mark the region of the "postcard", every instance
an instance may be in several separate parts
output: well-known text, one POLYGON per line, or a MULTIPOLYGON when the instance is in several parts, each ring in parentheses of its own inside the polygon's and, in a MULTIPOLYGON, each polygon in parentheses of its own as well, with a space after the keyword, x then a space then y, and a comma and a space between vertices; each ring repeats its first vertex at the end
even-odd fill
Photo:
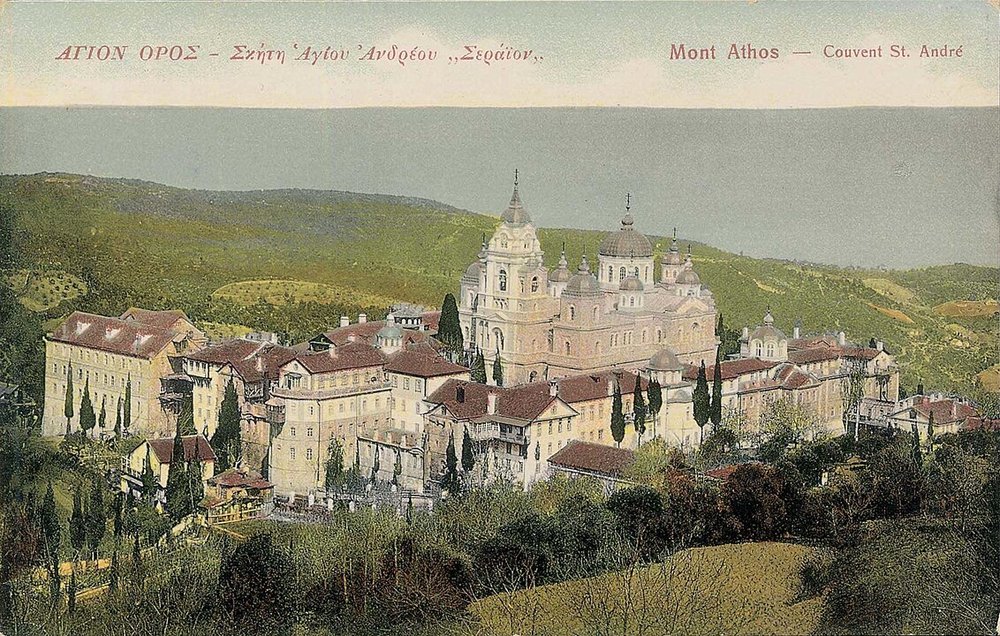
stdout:
POLYGON ((0 545, 0 635, 547 635, 1000 633, 1000 7, 995 0, 844 2, 679 2, 0 2, 0 545))

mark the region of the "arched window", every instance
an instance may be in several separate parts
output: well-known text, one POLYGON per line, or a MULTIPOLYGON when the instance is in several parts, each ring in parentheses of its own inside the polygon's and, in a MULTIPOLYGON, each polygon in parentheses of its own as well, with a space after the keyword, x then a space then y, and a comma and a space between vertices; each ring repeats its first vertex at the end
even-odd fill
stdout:
POLYGON ((640 271, 638 267, 636 266, 634 269, 634 274, 638 279, 640 271))
POLYGON ((635 298, 634 296, 630 296, 629 299, 629 305, 630 307, 634 307, 635 305, 635 298))
POLYGON ((656 338, 657 342, 661 342, 662 340, 662 330, 658 328, 657 327, 656 334, 656 338))
POLYGON ((613 266, 609 266, 608 271, 608 282, 613 282, 613 278, 614 274, 613 275, 614 270, 613 266))
POLYGON ((641 342, 644 343, 646 342, 647 334, 647 332, 644 328, 643 331, 641 333, 641 342))
POLYGON ((643 275, 644 279, 648 280, 649 276, 649 270, 648 266, 645 266, 644 269, 643 275))
POLYGON ((502 331, 499 329, 494 329, 493 334, 498 351, 502 351, 504 348, 504 339, 502 331))
POLYGON ((755 348, 755 352, 757 357, 760 357, 762 354, 762 346, 761 342, 757 341, 756 340, 755 348))
POLYGON ((595 353, 599 354, 601 350, 601 345, 600 341, 595 341, 595 353))
POLYGON ((507 274, 505 270, 501 269, 499 273, 499 291, 507 291, 507 274))
POLYGON ((626 269, 625 267, 621 267, 619 272, 620 276, 620 282, 622 279, 623 281, 626 276, 626 269))
POLYGON ((767 356, 769 357, 773 357, 774 355, 774 344, 770 342, 769 342, 767 346, 767 356))
POLYGON ((539 287, 539 282, 537 277, 533 277, 531 280, 531 292, 537 292, 539 287))
POLYGON ((549 331, 547 335, 547 341, 548 351, 553 353, 554 349, 554 340, 552 331, 549 331))
POLYGON ((599 309, 599 307, 595 305, 592 310, 592 316, 595 321, 598 319, 599 309))
POLYGON ((569 309, 569 319, 574 321, 575 317, 575 306, 571 305, 570 305, 568 309, 569 309))
POLYGON ((565 341, 565 355, 570 355, 571 350, 571 346, 569 341, 565 341))

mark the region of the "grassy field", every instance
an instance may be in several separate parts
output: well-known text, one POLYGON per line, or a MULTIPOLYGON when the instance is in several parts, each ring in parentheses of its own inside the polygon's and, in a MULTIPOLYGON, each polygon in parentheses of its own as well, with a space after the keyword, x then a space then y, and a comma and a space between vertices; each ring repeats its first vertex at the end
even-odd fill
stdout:
POLYGON ((37 312, 42 312, 58 306, 63 302, 77 298, 87 293, 87 285, 77 277, 63 271, 55 270, 35 270, 21 269, 2 277, 2 282, 9 287, 16 293, 21 304, 30 310, 37 312))
POLYGON ((805 560, 815 550, 798 545, 775 543, 748 543, 698 548, 678 553, 663 563, 642 568, 485 598, 470 606, 472 613, 480 618, 483 632, 489 634, 543 634, 547 636, 586 634, 658 634, 669 633, 702 634, 734 633, 747 634, 809 634, 818 625, 822 609, 822 597, 799 600, 799 575, 805 560))
MULTIPOLYGON (((487 214, 468 213, 439 203, 389 196, 295 190, 228 192, 182 190, 148 182, 69 175, 42 174, 27 176, 0 176, 0 192, 18 213, 26 267, 37 275, 57 270, 86 284, 87 295, 65 294, 57 305, 37 304, 46 319, 54 320, 75 309, 117 314, 129 305, 182 308, 197 321, 290 333, 299 336, 336 324, 340 314, 382 313, 394 300, 438 307, 445 292, 456 291, 461 273, 476 256, 483 235, 492 233, 505 200, 487 214)), ((779 328, 790 334, 794 322, 801 319, 805 334, 843 330, 857 342, 880 337, 901 363, 904 384, 912 391, 918 381, 933 389, 968 391, 980 372, 995 363, 1000 341, 992 315, 1000 269, 956 264, 905 271, 858 270, 742 256, 694 243, 694 262, 703 282, 710 287, 729 327, 756 326, 769 305, 779 328), (949 326, 957 324, 969 332, 958 338, 949 326), (949 302, 962 309, 940 313, 949 302)), ((543 228, 538 231, 547 266, 554 267, 563 242, 573 265, 586 250, 592 260, 603 232, 543 228)), ((669 239, 652 236, 657 255, 669 248, 669 239)))

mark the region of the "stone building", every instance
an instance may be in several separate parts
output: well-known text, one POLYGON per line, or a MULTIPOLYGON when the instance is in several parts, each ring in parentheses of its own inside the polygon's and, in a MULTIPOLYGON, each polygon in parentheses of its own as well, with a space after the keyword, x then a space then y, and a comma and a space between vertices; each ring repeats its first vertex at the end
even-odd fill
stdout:
POLYGON ((119 399, 123 405, 127 385, 131 383, 131 432, 152 436, 167 436, 173 433, 178 405, 162 387, 174 373, 172 360, 183 354, 195 351, 204 345, 205 337, 181 311, 153 311, 131 308, 120 317, 115 318, 75 311, 53 332, 46 335, 45 398, 42 426, 43 435, 52 436, 79 430, 79 415, 83 389, 89 385, 96 414, 105 405, 109 429, 113 427, 119 399), (69 373, 73 376, 74 414, 69 423, 63 414, 69 373))
POLYGON ((522 204, 516 181, 513 195, 492 238, 482 245, 478 260, 469 266, 460 281, 459 310, 466 349, 481 350, 488 361, 499 355, 507 383, 519 383, 624 368, 643 369, 651 351, 669 347, 681 361, 694 363, 715 358, 717 342, 714 332, 716 313, 714 299, 695 272, 690 253, 682 260, 675 236, 660 266, 660 281, 655 280, 656 266, 652 243, 636 229, 628 204, 619 230, 606 236, 600 245, 596 273, 585 256, 572 272, 563 252, 555 270, 546 269, 533 221, 522 204))
MULTIPOLYGON (((165 501, 165 494, 173 453, 174 437, 165 437, 145 440, 122 458, 120 489, 123 493, 131 492, 142 497, 142 475, 148 466, 152 472, 157 485, 156 500, 162 505, 165 501)), ((217 458, 208 441, 201 435, 182 436, 182 446, 184 453, 184 461, 189 463, 197 461, 201 464, 202 481, 207 482, 213 475, 217 458)))

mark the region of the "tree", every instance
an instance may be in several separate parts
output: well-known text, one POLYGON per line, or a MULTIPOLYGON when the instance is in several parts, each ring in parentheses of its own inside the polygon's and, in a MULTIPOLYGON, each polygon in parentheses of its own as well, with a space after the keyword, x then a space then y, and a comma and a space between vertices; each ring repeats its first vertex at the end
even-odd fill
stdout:
POLYGON ((141 473, 142 494, 143 498, 147 500, 151 505, 155 505, 159 483, 157 478, 152 469, 152 464, 151 451, 149 446, 147 446, 147 451, 142 474, 141 473))
POLYGON ((123 432, 127 432, 131 426, 132 408, 132 387, 130 373, 127 376, 122 414, 122 428, 123 432))
POLYGON ((106 430, 107 426, 106 398, 107 396, 102 397, 99 419, 99 426, 102 436, 106 430))
POLYGON ((109 591, 113 594, 119 589, 119 582, 121 574, 120 569, 120 564, 118 556, 118 547, 117 545, 113 548, 109 572, 109 591))
POLYGON ((446 451, 445 475, 441 486, 450 493, 457 493, 459 483, 457 470, 458 464, 453 431, 449 437, 449 442, 446 451))
POLYGON ((786 504, 788 491, 784 478, 778 469, 764 464, 740 464, 723 486, 723 494, 737 524, 738 536, 743 539, 764 540, 780 538, 788 528, 789 514, 786 504))
POLYGON ((452 293, 447 293, 444 298, 438 328, 437 339, 446 345, 449 351, 456 355, 461 354, 463 345, 463 337, 456 300, 452 293))
POLYGON ((723 315, 720 311, 717 318, 716 329, 716 335, 720 341, 719 347, 720 357, 724 359, 733 354, 740 353, 740 334, 739 330, 726 328, 723 319, 723 315))
POLYGON ((923 457, 919 435, 919 432, 915 421, 911 426, 912 441, 911 444, 911 458, 915 467, 920 468, 923 464, 923 457))
MULTIPOLYGON (((651 378, 647 385, 647 397, 648 411, 652 416, 654 423, 662 406, 662 388, 659 382, 656 378, 651 378)), ((654 427, 654 436, 655 434, 655 425, 654 427)))
POLYGON ((176 426, 166 486, 166 505, 168 513, 176 522, 191 512, 190 497, 183 442, 179 426, 176 426))
POLYGON ((934 418, 933 411, 930 411, 929 414, 927 428, 926 432, 927 434, 928 448, 930 452, 934 452, 934 418))
POLYGON ((665 510, 662 498, 658 492, 646 486, 634 486, 617 491, 607 501, 606 507, 614 515, 618 531, 622 539, 635 548, 640 558, 647 559, 656 556, 664 549, 666 541, 665 510))
POLYGON ((228 621, 250 629, 255 633, 281 633, 283 628, 291 623, 294 617, 296 585, 294 563, 289 555, 274 545, 272 535, 264 533, 252 536, 221 558, 217 589, 221 608, 225 613, 228 621))
POLYGON ((723 385, 721 371, 721 362, 720 353, 718 349, 713 372, 713 379, 710 410, 710 419, 713 426, 713 430, 719 426, 722 421, 722 397, 723 385))
POLYGON ((60 582, 59 575, 59 550, 61 538, 60 525, 56 510, 52 485, 51 481, 49 481, 40 514, 40 522, 45 548, 45 563, 50 581, 50 601, 53 608, 57 606, 59 599, 60 582))
POLYGON ((402 473, 402 468, 401 453, 397 448, 395 455, 395 460, 393 470, 393 475, 392 482, 395 486, 399 484, 399 478, 402 473))
POLYGON ((240 426, 240 413, 237 395, 234 383, 230 380, 226 387, 218 418, 218 424, 211 441, 211 445, 217 456, 216 470, 220 472, 237 465, 240 458, 240 450, 242 446, 240 426))
POLYGON ((71 615, 75 612, 77 587, 75 575, 75 568, 71 570, 71 574, 67 589, 68 605, 68 611, 71 615))
POLYGON ((473 442, 466 426, 463 432, 463 442, 461 463, 462 469, 465 473, 470 473, 473 469, 475 463, 475 459, 473 451, 473 442))
POLYGON ((856 441, 859 437, 860 417, 860 405, 864 396, 865 371, 863 363, 852 363, 841 380, 841 396, 845 421, 845 430, 847 426, 847 418, 854 414, 854 437, 856 441))
POLYGON ((68 436, 71 432, 71 420, 74 416, 74 387, 72 373, 72 366, 70 362, 67 368, 67 380, 64 404, 64 415, 67 421, 66 426, 66 435, 68 436))
POLYGON ((377 444, 374 449, 374 455, 370 480, 373 484, 377 484, 378 479, 378 475, 380 468, 380 448, 377 444))
POLYGON ((73 510, 69 522, 69 527, 70 543, 74 550, 74 554, 78 557, 86 542, 87 534, 87 525, 86 518, 83 511, 82 498, 82 485, 77 483, 73 496, 73 510))
POLYGON ((338 440, 334 437, 330 442, 328 449, 328 456, 325 462, 325 472, 324 487, 328 492, 340 489, 345 482, 345 475, 343 459, 343 449, 338 440))
POLYGON ((123 523, 124 493, 118 491, 115 495, 113 529, 113 535, 116 540, 120 540, 123 533, 123 523))
POLYGON ((123 428, 122 411, 122 400, 119 396, 116 407, 116 416, 114 428, 115 440, 121 440, 123 428))
POLYGON ((81 429, 85 435, 90 435, 90 431, 96 426, 96 416, 89 392, 89 375, 86 379, 80 406, 79 421, 81 429))
POLYGON ((622 398, 619 384, 613 380, 608 381, 615 382, 610 426, 611 428, 612 437, 616 443, 616 447, 619 447, 624 438, 625 432, 625 420, 623 412, 622 398))
POLYGON ((177 422, 180 427, 182 435, 198 435, 194 420, 193 394, 188 394, 182 398, 181 408, 177 422))
POLYGON ((633 396, 633 422, 635 430, 640 440, 645 432, 645 426, 647 407, 642 391, 641 384, 641 379, 637 374, 635 381, 633 396))
POLYGON ((140 593, 144 587, 145 577, 145 570, 143 564, 141 555, 139 533, 135 534, 131 563, 131 583, 134 594, 140 593))
POLYGON ((482 384, 488 383, 487 382, 484 356, 481 350, 477 349, 470 371, 470 379, 474 382, 482 384))
POLYGON ((192 461, 188 463, 186 472, 187 476, 187 488, 189 496, 191 512, 196 512, 200 503, 204 498, 204 483, 203 466, 196 453, 192 461))
POLYGON ((498 349, 492 368, 494 382, 498 387, 502 387, 504 382, 502 365, 498 349))
POLYGON ((704 429, 710 418, 711 407, 704 360, 702 360, 700 366, 697 377, 696 385, 693 394, 693 404, 694 418, 700 430, 700 442, 704 442, 704 429))
POLYGON ((87 515, 87 540, 90 547, 93 559, 97 559, 98 555, 98 546, 106 534, 107 512, 104 499, 103 486, 97 479, 91 483, 90 503, 87 515))

